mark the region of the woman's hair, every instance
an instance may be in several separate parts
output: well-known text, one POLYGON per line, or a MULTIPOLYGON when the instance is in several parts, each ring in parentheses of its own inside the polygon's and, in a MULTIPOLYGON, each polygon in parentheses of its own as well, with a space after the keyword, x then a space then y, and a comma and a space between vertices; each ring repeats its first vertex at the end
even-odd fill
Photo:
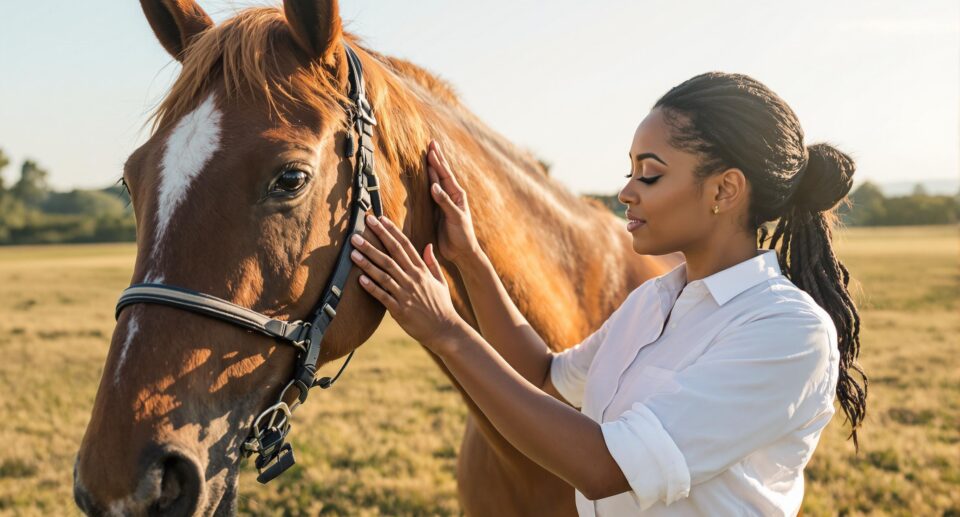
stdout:
POLYGON ((837 329, 840 358, 836 396, 851 426, 850 436, 858 450, 857 431, 863 422, 866 408, 867 376, 858 364, 860 317, 848 291, 849 273, 836 256, 831 244, 832 228, 838 221, 834 209, 850 192, 855 165, 850 157, 827 143, 805 146, 803 132, 795 113, 783 100, 763 84, 746 75, 712 72, 696 76, 674 87, 656 102, 671 129, 671 145, 700 155, 701 161, 694 174, 701 189, 706 177, 730 168, 740 168, 752 188, 746 230, 759 234, 760 247, 770 237, 769 250, 781 243, 778 258, 788 277, 795 285, 809 294, 831 317, 837 329), (771 237, 765 222, 777 220, 771 237))

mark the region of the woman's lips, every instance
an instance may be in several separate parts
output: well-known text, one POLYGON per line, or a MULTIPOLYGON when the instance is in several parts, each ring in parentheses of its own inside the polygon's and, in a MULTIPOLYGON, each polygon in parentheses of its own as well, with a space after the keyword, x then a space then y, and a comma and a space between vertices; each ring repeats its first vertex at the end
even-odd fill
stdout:
POLYGON ((646 220, 640 219, 634 219, 630 218, 632 219, 628 219, 627 228, 627 232, 631 232, 646 225, 646 220))

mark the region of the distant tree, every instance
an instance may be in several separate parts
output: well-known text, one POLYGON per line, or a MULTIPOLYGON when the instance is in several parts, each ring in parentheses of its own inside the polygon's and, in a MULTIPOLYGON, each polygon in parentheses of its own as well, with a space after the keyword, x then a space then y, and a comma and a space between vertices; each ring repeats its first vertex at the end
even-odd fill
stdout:
POLYGON ((583 197, 595 200, 597 201, 606 207, 612 212, 619 217, 624 218, 625 205, 620 202, 618 198, 618 194, 604 195, 606 194, 584 194, 583 197))
POLYGON ((943 224, 954 223, 958 221, 958 206, 954 199, 950 196, 913 195, 890 198, 886 202, 887 213, 885 218, 880 220, 876 224, 889 225, 910 225, 943 224))
POLYGON ((847 225, 870 225, 875 224, 886 217, 886 199, 881 189, 875 184, 869 181, 865 181, 849 195, 850 207, 842 203, 838 209, 838 213, 847 225))
POLYGON ((0 244, 10 243, 11 233, 25 226, 29 217, 29 211, 20 200, 11 195, 0 195, 0 244))
POLYGON ((9 163, 9 159, 0 148, 0 196, 2 196, 5 190, 5 187, 3 175, 3 171, 9 163))
POLYGON ((47 171, 39 167, 37 163, 32 160, 25 160, 21 167, 21 175, 19 180, 14 185, 11 190, 13 195, 28 206, 35 207, 39 206, 47 197, 50 191, 47 181, 49 175, 47 171))
POLYGON ((922 183, 916 183, 912 191, 912 196, 924 196, 928 195, 927 190, 922 183))
POLYGON ((103 190, 82 190, 77 189, 67 192, 51 192, 42 204, 42 210, 49 214, 70 214, 83 215, 97 218, 105 216, 122 216, 125 211, 125 202, 118 196, 103 190))

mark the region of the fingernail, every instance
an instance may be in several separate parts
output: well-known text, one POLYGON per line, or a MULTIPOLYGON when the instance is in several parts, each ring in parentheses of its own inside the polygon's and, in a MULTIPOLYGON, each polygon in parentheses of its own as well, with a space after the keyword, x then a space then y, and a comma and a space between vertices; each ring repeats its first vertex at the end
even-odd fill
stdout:
POLYGON ((364 240, 359 234, 355 234, 351 237, 351 240, 355 246, 361 246, 364 244, 364 240))
POLYGON ((369 280, 366 276, 362 275, 359 277, 359 281, 363 284, 365 285, 369 284, 369 280))
POLYGON ((377 226, 379 223, 376 218, 372 215, 367 215, 366 219, 368 224, 372 226, 377 226))
POLYGON ((432 187, 432 189, 435 193, 440 194, 442 190, 439 184, 438 183, 434 183, 432 187))
POLYGON ((363 260, 363 255, 359 252, 355 250, 351 252, 351 257, 358 262, 362 262, 363 260))

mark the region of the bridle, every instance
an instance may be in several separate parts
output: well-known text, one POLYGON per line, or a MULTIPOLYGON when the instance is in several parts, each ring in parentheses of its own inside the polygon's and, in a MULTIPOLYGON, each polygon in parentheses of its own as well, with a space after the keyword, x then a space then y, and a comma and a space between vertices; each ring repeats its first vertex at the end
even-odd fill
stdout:
POLYGON ((358 141, 354 141, 352 130, 347 132, 345 156, 355 156, 349 229, 339 253, 333 272, 309 320, 288 321, 278 320, 220 298, 184 288, 157 283, 142 283, 133 285, 124 290, 117 304, 115 317, 118 319, 123 308, 138 303, 162 304, 224 321, 269 336, 296 348, 299 352, 294 376, 282 390, 276 402, 255 418, 250 434, 241 447, 243 456, 257 455, 255 463, 259 473, 257 480, 265 484, 295 464, 292 446, 284 441, 289 432, 291 412, 305 401, 311 387, 329 388, 340 377, 353 355, 352 350, 334 376, 317 379, 316 372, 323 336, 336 314, 336 309, 353 264, 349 256, 353 248, 350 237, 365 230, 364 214, 372 208, 377 217, 383 214, 377 179, 374 170, 373 126, 377 124, 366 96, 362 66, 356 53, 344 42, 349 72, 351 105, 346 108, 358 141), (287 404, 287 393, 294 386, 298 391, 296 399, 287 404))

